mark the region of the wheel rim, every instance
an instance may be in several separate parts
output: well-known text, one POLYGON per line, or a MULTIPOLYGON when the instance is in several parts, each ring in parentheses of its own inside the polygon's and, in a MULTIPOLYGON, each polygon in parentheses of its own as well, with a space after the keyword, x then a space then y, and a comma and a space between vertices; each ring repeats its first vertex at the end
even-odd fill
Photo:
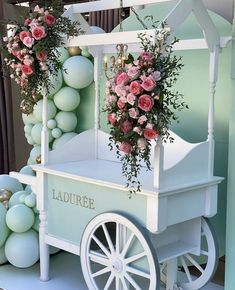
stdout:
MULTIPOLYGON (((217 267, 218 257, 218 249, 215 235, 213 230, 211 226, 206 219, 202 218, 201 239, 201 249, 200 256, 196 256, 189 253, 178 257, 178 264, 181 265, 182 269, 184 273, 178 271, 178 285, 184 290, 196 290, 200 289, 208 283, 213 276, 215 272, 217 267), (196 261, 203 258, 204 264, 202 266, 196 261), (196 272, 191 270, 190 266, 195 266, 193 268, 198 270, 196 272)), ((161 279, 164 283, 166 280, 166 265, 165 263, 161 265, 161 279)))
POLYGON ((135 289, 139 290, 144 289, 148 290, 159 289, 159 270, 156 255, 148 238, 136 223, 131 221, 127 218, 119 214, 113 213, 106 213, 95 217, 87 226, 82 236, 80 256, 83 275, 89 289, 104 290, 124 290, 135 289))

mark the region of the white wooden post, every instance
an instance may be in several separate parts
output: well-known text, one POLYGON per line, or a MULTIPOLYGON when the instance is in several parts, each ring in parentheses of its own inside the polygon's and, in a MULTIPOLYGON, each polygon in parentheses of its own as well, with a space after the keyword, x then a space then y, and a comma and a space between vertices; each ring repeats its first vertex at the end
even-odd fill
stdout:
POLYGON ((214 148, 215 144, 214 137, 214 133, 215 113, 215 98, 216 86, 218 75, 218 65, 219 47, 215 46, 213 51, 211 52, 210 53, 210 57, 209 78, 210 85, 209 92, 209 103, 208 124, 208 139, 207 139, 209 143, 209 158, 208 171, 208 175, 209 177, 213 176, 214 166, 214 148))
POLYGON ((166 284, 166 290, 171 290, 180 289, 176 286, 177 276, 177 258, 175 258, 167 261, 167 267, 166 284))
POLYGON ((164 153, 164 149, 162 144, 162 140, 160 136, 159 136, 157 140, 157 142, 154 149, 154 180, 153 182, 154 188, 160 188, 161 181, 163 168, 164 153))

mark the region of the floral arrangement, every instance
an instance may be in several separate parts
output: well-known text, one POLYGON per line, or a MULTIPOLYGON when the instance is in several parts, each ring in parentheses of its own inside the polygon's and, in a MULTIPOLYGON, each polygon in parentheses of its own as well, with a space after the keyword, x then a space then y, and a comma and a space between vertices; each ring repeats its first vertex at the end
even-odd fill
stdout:
POLYGON ((175 83, 182 67, 181 59, 175 56, 172 49, 176 39, 171 44, 167 43, 167 38, 169 34, 169 30, 163 25, 161 29, 156 29, 156 36, 154 40, 149 36, 144 33, 139 35, 142 45, 143 50, 135 60, 130 53, 125 61, 125 66, 121 67, 113 71, 112 77, 108 77, 106 84, 106 98, 104 111, 107 111, 107 118, 111 128, 110 148, 116 150, 117 156, 122 162, 122 173, 127 179, 127 185, 129 188, 130 196, 134 193, 141 190, 141 185, 138 178, 143 160, 147 167, 150 171, 150 157, 151 141, 160 138, 164 141, 168 140, 173 141, 168 132, 171 122, 178 119, 175 111, 179 111, 188 106, 182 100, 182 95, 178 92, 171 89, 175 83))
POLYGON ((62 2, 57 0, 50 1, 49 6, 42 8, 44 7, 35 6, 33 12, 26 16, 21 23, 7 22, 7 24, 11 24, 11 26, 8 30, 8 36, 3 37, 3 45, 4 59, 7 67, 10 71, 10 77, 15 80, 20 87, 21 95, 23 100, 21 104, 21 108, 27 109, 26 113, 30 113, 30 108, 32 109, 33 103, 38 100, 39 96, 41 95, 40 88, 44 87, 47 92, 50 86, 50 80, 48 77, 49 74, 55 74, 60 66, 58 59, 58 51, 55 49, 63 45, 64 36, 77 36, 81 31, 77 22, 73 22, 67 18, 61 16, 63 9, 62 2))

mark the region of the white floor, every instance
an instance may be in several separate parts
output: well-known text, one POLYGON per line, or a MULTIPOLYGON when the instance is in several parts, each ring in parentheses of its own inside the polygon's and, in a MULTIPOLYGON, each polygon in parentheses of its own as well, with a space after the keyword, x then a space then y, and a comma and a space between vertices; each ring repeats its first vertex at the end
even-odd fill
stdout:
MULTIPOLYGON (((39 265, 38 263, 32 267, 27 269, 19 269, 14 267, 10 265, 6 265, 0 266, 0 287, 4 290, 88 290, 86 286, 81 272, 80 263, 79 257, 65 252, 62 252, 51 257, 51 266, 50 268, 51 280, 47 282, 41 282, 39 279, 39 265)), ((210 283, 202 289, 204 290, 223 290, 223 287, 210 283)))

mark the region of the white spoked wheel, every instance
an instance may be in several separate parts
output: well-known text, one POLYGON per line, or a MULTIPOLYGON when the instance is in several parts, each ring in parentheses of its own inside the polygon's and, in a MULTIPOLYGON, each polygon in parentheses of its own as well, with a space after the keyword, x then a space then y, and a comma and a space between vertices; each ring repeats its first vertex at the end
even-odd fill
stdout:
POLYGON ((105 213, 97 216, 91 220, 84 231, 81 243, 80 258, 83 275, 89 290, 127 290, 131 289, 142 290, 154 290, 160 288, 159 269, 157 258, 151 243, 142 228, 125 216, 115 213, 105 213))
MULTIPOLYGON (((178 257, 178 263, 182 269, 184 273, 178 271, 178 279, 177 284, 179 287, 179 289, 188 290, 196 290, 200 289, 204 286, 210 281, 214 274, 216 270, 218 261, 218 253, 217 240, 214 233, 213 229, 207 219, 202 218, 201 237, 201 247, 200 256, 197 256, 190 253, 178 257), (200 264, 200 260, 202 261, 202 265, 200 264)), ((166 279, 166 263, 161 266, 161 279, 164 283, 166 279)))

